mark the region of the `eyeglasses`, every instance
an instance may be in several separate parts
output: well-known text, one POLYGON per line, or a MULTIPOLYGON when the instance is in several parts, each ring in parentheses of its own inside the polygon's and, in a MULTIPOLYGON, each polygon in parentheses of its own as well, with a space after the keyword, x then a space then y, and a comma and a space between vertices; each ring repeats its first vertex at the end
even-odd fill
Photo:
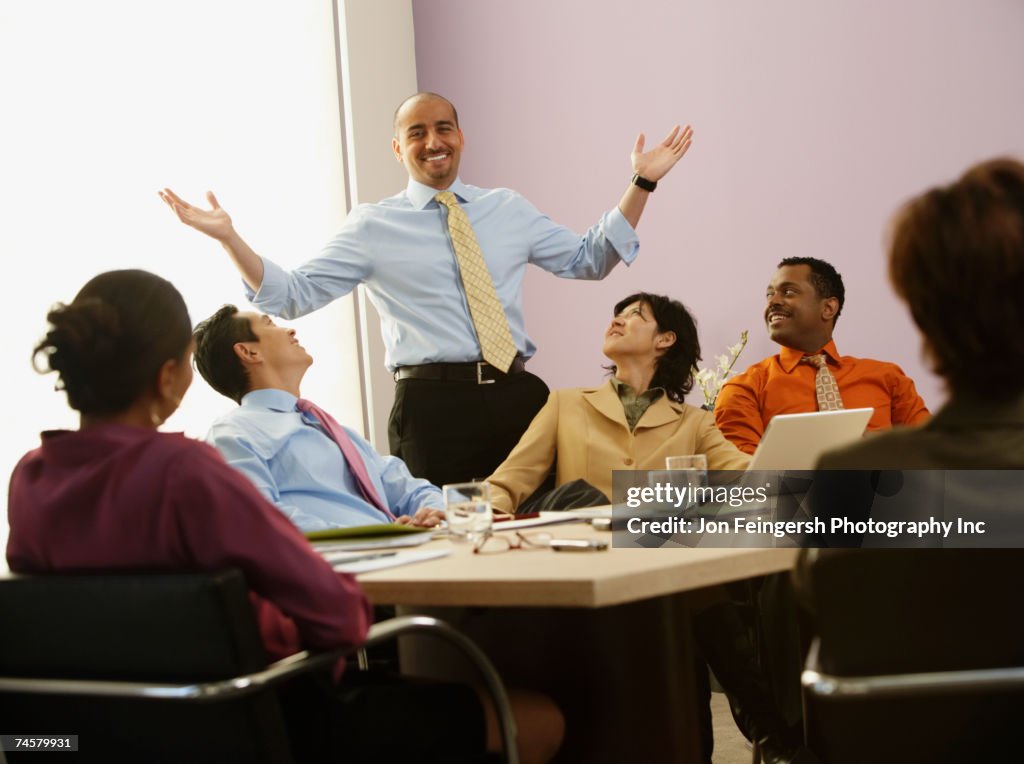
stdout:
POLYGON ((499 535, 487 530, 475 543, 473 549, 474 554, 494 554, 506 552, 512 550, 535 550, 549 547, 552 537, 550 533, 534 533, 528 535, 518 531, 514 535, 505 533, 499 535))

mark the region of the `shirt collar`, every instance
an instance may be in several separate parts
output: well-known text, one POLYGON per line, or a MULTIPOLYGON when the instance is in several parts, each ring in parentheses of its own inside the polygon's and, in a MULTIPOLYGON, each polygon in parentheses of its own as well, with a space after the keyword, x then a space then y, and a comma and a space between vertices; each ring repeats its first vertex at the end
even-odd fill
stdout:
POLYGON ((646 395, 653 400, 658 395, 664 394, 664 387, 650 387, 644 394, 637 395, 634 389, 628 384, 618 379, 616 376, 612 375, 610 378, 614 387, 620 398, 624 395, 628 395, 632 394, 635 398, 641 398, 646 395))
POLYGON ((250 392, 243 397, 240 406, 247 407, 262 408, 282 412, 295 412, 297 398, 289 392, 278 389, 258 389, 250 392))
POLYGON ((827 356, 827 361, 837 367, 841 366, 839 353, 833 340, 829 340, 827 344, 816 353, 806 353, 800 350, 782 346, 779 355, 780 363, 783 369, 787 373, 791 373, 805 356, 823 353, 827 356))
MULTIPOLYGON (((438 189, 427 186, 409 178, 406 190, 407 197, 414 208, 418 210, 424 210, 433 200, 435 195, 439 193, 438 189)), ((458 177, 447 190, 455 194, 461 203, 472 201, 476 198, 477 194, 474 189, 464 184, 458 177)))

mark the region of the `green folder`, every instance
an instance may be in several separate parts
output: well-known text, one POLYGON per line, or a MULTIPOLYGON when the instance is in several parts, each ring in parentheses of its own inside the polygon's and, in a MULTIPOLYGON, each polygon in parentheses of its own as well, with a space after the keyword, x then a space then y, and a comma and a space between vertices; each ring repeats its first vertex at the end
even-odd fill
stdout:
POLYGON ((393 523, 374 524, 315 531, 305 533, 306 538, 312 541, 321 541, 355 539, 392 536, 417 533, 432 532, 432 529, 393 523))

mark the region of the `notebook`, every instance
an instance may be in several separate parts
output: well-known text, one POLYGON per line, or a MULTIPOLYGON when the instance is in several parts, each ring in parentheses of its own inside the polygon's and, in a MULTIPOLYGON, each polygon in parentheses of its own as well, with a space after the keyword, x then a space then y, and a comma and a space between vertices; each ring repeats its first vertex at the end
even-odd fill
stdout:
POLYGON ((854 442, 861 437, 873 412, 872 407, 774 416, 770 421, 749 466, 748 471, 803 470, 813 470, 823 452, 854 442))
POLYGON ((394 523, 383 523, 370 525, 341 528, 310 532, 305 534, 319 553, 330 552, 383 549, 416 546, 429 542, 435 533, 432 529, 394 523))

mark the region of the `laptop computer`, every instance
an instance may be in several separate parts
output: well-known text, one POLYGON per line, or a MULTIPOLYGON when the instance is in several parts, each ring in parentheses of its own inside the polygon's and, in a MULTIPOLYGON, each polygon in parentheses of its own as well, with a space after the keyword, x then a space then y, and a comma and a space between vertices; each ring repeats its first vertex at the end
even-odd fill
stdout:
POLYGON ((777 415, 771 419, 748 467, 748 471, 803 470, 813 470, 823 452, 851 443, 861 437, 873 412, 873 407, 832 411, 777 415))

